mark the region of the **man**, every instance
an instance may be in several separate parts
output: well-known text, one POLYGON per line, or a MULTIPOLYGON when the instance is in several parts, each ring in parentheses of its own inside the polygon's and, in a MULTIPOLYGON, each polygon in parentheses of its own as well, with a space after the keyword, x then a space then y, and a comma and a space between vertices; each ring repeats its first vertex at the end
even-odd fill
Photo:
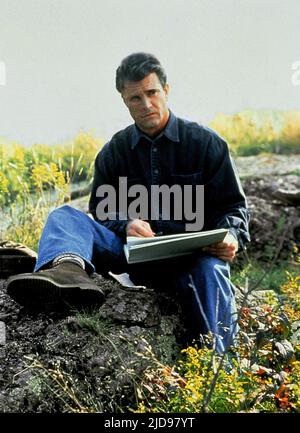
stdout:
POLYGON ((101 290, 89 276, 94 270, 103 274, 110 270, 116 273, 128 272, 134 282, 156 287, 167 286, 178 295, 192 336, 196 338, 211 331, 216 337, 217 348, 220 353, 230 345, 236 332, 234 288, 230 280, 230 263, 235 257, 238 247, 249 240, 248 225, 249 217, 245 197, 229 154, 227 143, 214 132, 195 123, 178 118, 168 109, 168 98, 169 88, 165 73, 159 61, 152 54, 136 53, 125 58, 117 70, 116 77, 116 86, 135 123, 114 135, 98 154, 95 161, 95 170, 89 208, 94 219, 83 213, 68 206, 59 207, 49 215, 40 240, 38 259, 34 273, 15 276, 8 281, 8 293, 16 300, 24 305, 83 301, 102 302, 103 296, 101 290), (229 228, 230 234, 227 240, 202 249, 197 253, 184 257, 127 265, 123 249, 126 236, 151 237, 158 233, 167 234, 185 231, 187 222, 184 215, 181 220, 173 218, 163 219, 160 204, 149 201, 150 208, 156 210, 156 218, 131 218, 120 209, 115 209, 105 220, 98 207, 105 198, 97 193, 99 186, 110 185, 116 191, 117 203, 120 195, 118 184, 121 177, 128 181, 128 185, 143 185, 148 192, 152 185, 180 185, 183 190, 186 185, 204 185, 204 229, 229 228))

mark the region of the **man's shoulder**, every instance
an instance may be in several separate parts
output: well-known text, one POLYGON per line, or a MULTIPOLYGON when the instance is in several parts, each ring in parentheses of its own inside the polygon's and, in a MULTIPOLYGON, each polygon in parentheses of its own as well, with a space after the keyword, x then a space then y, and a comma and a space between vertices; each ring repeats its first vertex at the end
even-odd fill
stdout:
POLYGON ((184 134, 188 134, 191 137, 197 140, 201 139, 210 142, 216 142, 225 143, 225 140, 214 130, 207 126, 197 122, 183 118, 178 117, 178 122, 179 128, 184 134))

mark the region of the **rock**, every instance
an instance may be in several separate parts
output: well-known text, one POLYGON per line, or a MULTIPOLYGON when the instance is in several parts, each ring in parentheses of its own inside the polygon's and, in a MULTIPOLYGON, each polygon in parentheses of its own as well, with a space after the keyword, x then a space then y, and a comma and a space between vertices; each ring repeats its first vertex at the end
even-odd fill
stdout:
MULTIPOLYGON (((269 176, 256 176, 247 178, 242 181, 243 186, 247 195, 259 197, 275 203, 281 203, 286 204, 286 202, 282 201, 280 197, 276 197, 278 191, 290 191, 291 194, 299 194, 300 176, 295 175, 277 176, 271 175, 269 176)), ((295 203, 291 203, 292 207, 295 203)))
POLYGON ((300 205, 300 190, 290 191, 291 190, 278 189, 278 190, 274 192, 273 196, 284 203, 291 205, 298 206, 300 205))
POLYGON ((248 246, 249 255, 256 260, 291 259, 296 246, 300 247, 300 207, 291 204, 287 204, 287 200, 283 199, 283 195, 279 193, 283 187, 292 194, 297 193, 300 181, 300 176, 288 175, 283 177, 270 176, 244 179, 243 185, 248 201, 251 217, 250 224, 251 242, 248 246))
POLYGON ((1 321, 0 322, 0 346, 5 346, 6 342, 6 330, 5 323, 1 321))
POLYGON ((103 316, 114 320, 120 323, 132 325, 142 325, 145 327, 151 327, 159 324, 161 319, 156 295, 154 290, 143 291, 139 292, 122 289, 119 287, 113 290, 109 295, 104 305, 100 309, 103 316))
POLYGON ((289 155, 277 154, 263 154, 259 155, 255 155, 251 156, 239 157, 234 158, 240 175, 242 179, 250 177, 250 178, 257 177, 267 177, 272 176, 283 177, 292 173, 296 173, 299 177, 300 171, 299 172, 300 162, 300 154, 289 155))
POLYGON ((142 287, 124 287, 116 281, 106 279, 95 273, 92 278, 103 288, 107 298, 101 307, 73 311, 48 313, 27 311, 14 302, 6 293, 5 281, 0 281, 0 313, 5 319, 8 336, 3 357, 0 364, 0 412, 113 412, 134 402, 135 385, 143 371, 154 364, 156 359, 171 366, 178 356, 181 347, 177 340, 183 330, 180 318, 180 307, 164 293, 156 293, 155 290, 142 287))

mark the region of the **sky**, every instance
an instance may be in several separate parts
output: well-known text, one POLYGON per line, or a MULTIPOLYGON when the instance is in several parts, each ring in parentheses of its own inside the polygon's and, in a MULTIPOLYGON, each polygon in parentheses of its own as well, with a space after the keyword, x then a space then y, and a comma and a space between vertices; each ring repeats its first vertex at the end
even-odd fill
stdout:
POLYGON ((300 86, 292 81, 293 65, 300 60, 300 0, 68 0, 0 0, 0 137, 27 145, 38 143, 54 144, 72 139, 81 131, 92 131, 94 135, 106 141, 116 132, 133 122, 115 87, 115 72, 122 59, 133 52, 144 51, 155 54, 165 68, 170 86, 169 105, 175 115, 206 124, 218 113, 230 114, 244 110, 300 110, 300 86))

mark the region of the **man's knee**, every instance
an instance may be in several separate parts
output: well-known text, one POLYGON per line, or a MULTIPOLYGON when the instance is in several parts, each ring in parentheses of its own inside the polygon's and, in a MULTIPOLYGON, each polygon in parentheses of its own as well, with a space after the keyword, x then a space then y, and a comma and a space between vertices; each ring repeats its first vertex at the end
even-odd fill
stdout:
POLYGON ((198 257, 196 262, 195 267, 201 274, 206 275, 223 275, 227 277, 231 276, 230 275, 230 268, 229 263, 222 260, 216 257, 205 255, 206 256, 202 256, 198 257))
POLYGON ((48 216, 48 219, 57 219, 57 218, 64 221, 64 219, 69 217, 76 218, 89 218, 87 214, 69 205, 63 205, 51 211, 48 216))

